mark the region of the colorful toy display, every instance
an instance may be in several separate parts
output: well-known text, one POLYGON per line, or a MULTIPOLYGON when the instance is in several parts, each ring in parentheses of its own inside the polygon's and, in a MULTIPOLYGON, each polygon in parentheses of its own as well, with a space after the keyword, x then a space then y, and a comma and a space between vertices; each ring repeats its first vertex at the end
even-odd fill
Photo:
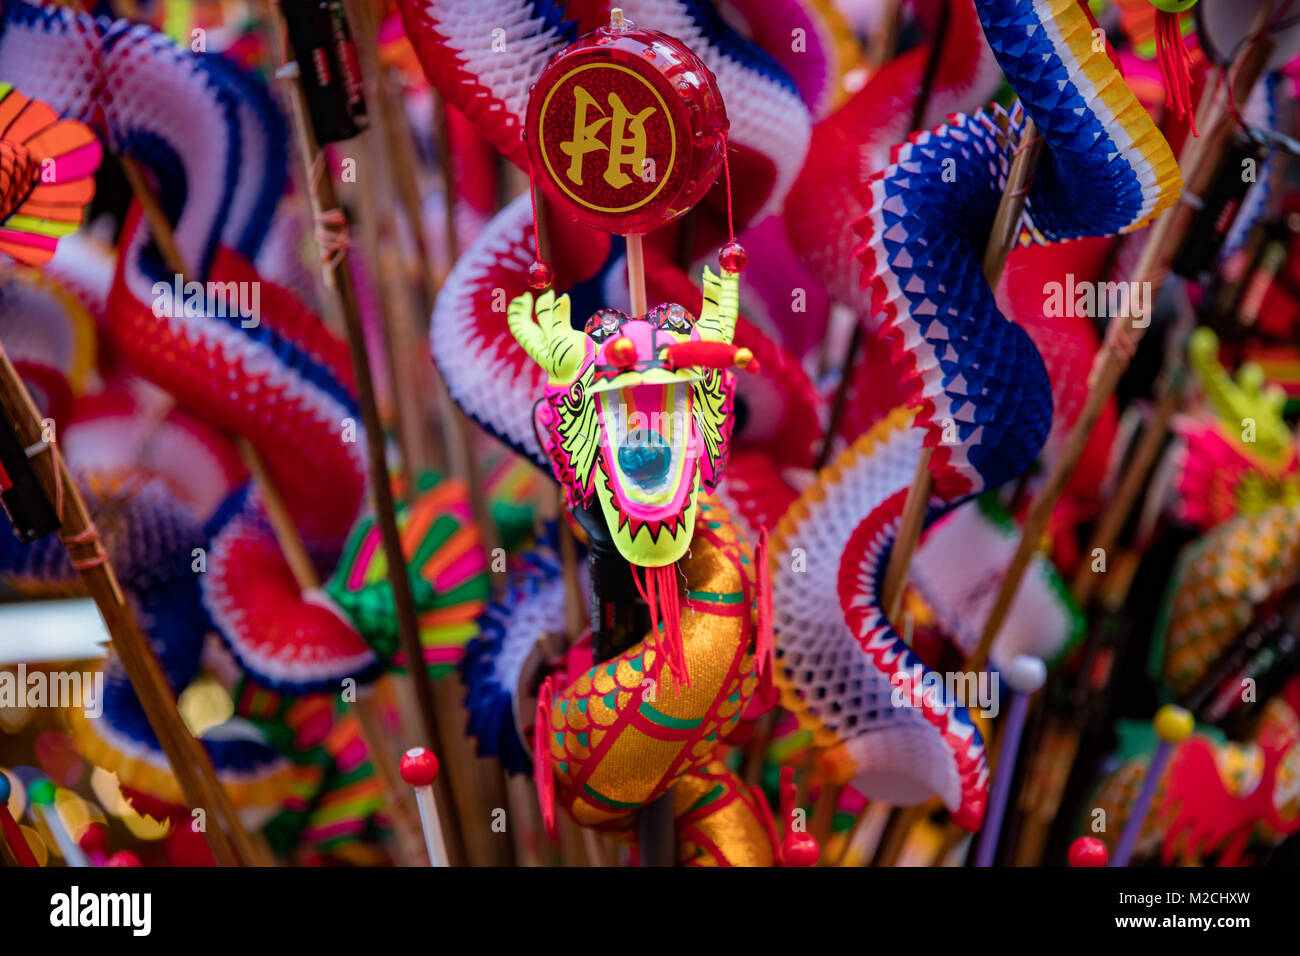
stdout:
POLYGON ((1300 861, 1300 402, 1300 132, 1294 125, 1300 30, 1287 0, 932 0, 322 0, 318 2, 5 0, 0 6, 0 767, 0 860, 22 866, 512 867, 1273 866, 1300 861))

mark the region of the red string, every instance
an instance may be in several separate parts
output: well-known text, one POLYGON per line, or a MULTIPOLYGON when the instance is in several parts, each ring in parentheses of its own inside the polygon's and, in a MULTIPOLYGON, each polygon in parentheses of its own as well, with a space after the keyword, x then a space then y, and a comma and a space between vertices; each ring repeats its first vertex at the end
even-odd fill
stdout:
POLYGON ((540 249, 540 231, 536 192, 536 187, 533 168, 530 155, 528 163, 529 188, 534 231, 535 249, 535 257, 538 262, 542 260, 540 249))
MULTIPOLYGON (((73 535, 59 534, 69 552, 71 565, 77 571, 89 570, 104 565, 108 558, 102 546, 96 526, 91 520, 83 530, 73 535), (90 546, 93 550, 89 556, 80 558, 76 557, 73 550, 85 546, 90 546)), ((64 521, 64 507, 65 497, 60 462, 54 448, 56 437, 52 435, 48 443, 43 443, 43 450, 48 451, 51 456, 55 486, 55 513, 61 525, 64 521)))
POLYGON ((1233 118, 1238 127, 1245 127, 1235 97, 1235 88, 1236 72, 1245 60, 1246 56, 1258 43, 1262 37, 1271 32, 1289 11, 1295 0, 1286 0, 1286 2, 1275 9, 1262 29, 1250 38, 1244 54, 1219 75, 1216 81, 1215 93, 1219 83, 1227 79, 1227 95, 1228 107, 1233 118))
MULTIPOLYGON (((336 269, 342 261, 350 246, 347 215, 340 208, 319 211, 314 214, 315 227, 314 232, 317 243, 321 250, 320 264, 336 269)), ((325 172, 325 152, 320 150, 311 166, 311 187, 314 195, 319 195, 319 183, 325 172)))
POLYGON ((0 827, 3 831, 12 851, 20 864, 24 867, 40 867, 20 828, 9 812, 7 805, 0 803, 0 827))
POLYGON ((762 679, 765 690, 771 686, 772 679, 774 644, 772 592, 768 532, 765 527, 760 529, 759 540, 755 555, 757 567, 757 617, 756 657, 755 668, 762 679))
POLYGON ((540 686, 535 718, 533 742, 534 778, 546 833, 555 836, 555 788, 554 775, 550 754, 551 712, 553 687, 552 678, 549 674, 540 686))
POLYGON ((729 168, 727 135, 725 130, 721 135, 723 146, 723 160, 727 206, 729 238, 729 243, 734 243, 735 239, 733 215, 733 205, 731 180, 729 168))

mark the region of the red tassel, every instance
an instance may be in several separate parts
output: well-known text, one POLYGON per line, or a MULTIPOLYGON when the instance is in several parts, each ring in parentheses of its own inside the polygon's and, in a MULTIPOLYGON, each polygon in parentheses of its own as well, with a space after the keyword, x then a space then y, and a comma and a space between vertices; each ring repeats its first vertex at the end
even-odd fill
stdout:
POLYGON ((645 569, 645 581, 644 585, 633 570, 633 578, 642 597, 646 602, 650 612, 652 632, 659 634, 659 622, 663 623, 662 638, 656 642, 657 652, 654 671, 656 682, 664 662, 668 663, 671 668, 675 688, 691 687, 684 651, 683 638, 680 627, 680 607, 676 577, 676 564, 645 569))
MULTIPOLYGON (((646 602, 649 613, 651 631, 657 634, 658 609, 654 587, 654 582, 647 568, 644 585, 637 572, 637 566, 633 565, 631 569, 634 582, 642 598, 646 602)), ((667 656, 663 648, 656 643, 655 665, 649 675, 657 685, 667 656)))
POLYGON ((764 688, 771 687, 774 649, 773 612, 768 532, 765 527, 760 529, 759 540, 755 555, 757 567, 757 625, 755 670, 763 681, 764 688))
POLYGON ((556 835, 555 820, 555 783, 549 741, 551 732, 552 678, 548 675, 540 687, 535 718, 533 744, 534 778, 546 833, 552 837, 556 835))
POLYGON ((1198 136, 1191 99, 1190 58, 1180 30, 1180 14, 1158 11, 1156 15, 1156 36, 1159 68, 1166 91, 1166 105, 1173 108, 1179 118, 1187 117, 1190 122, 1193 136, 1198 136))

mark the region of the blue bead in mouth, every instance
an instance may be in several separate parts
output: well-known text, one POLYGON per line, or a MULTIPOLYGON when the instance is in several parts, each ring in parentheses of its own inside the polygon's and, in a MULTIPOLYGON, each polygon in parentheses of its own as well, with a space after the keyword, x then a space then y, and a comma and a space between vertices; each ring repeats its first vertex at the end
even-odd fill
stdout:
POLYGON ((643 488, 652 488, 663 482, 671 465, 672 455, 670 446, 659 432, 645 429, 638 429, 629 433, 623 445, 619 447, 617 454, 620 470, 630 479, 643 488))

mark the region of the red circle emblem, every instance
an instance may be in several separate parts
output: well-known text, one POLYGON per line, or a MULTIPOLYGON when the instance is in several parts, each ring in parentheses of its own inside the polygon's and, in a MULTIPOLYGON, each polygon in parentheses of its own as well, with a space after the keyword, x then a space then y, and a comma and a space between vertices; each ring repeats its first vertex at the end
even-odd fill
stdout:
POLYGON ((586 225, 621 234, 645 233, 678 217, 698 201, 719 173, 727 118, 712 73, 684 45, 666 35, 648 31, 602 28, 566 47, 548 65, 531 92, 527 112, 528 148, 533 174, 549 197, 586 225))

